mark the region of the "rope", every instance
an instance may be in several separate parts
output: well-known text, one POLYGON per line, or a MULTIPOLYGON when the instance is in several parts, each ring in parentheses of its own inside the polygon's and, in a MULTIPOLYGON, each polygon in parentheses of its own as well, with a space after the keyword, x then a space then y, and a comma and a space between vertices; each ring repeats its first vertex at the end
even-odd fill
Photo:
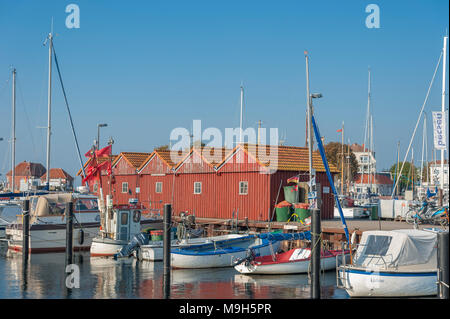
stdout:
POLYGON ((312 252, 316 249, 318 244, 322 244, 323 243, 322 238, 322 232, 321 232, 318 234, 310 232, 312 236, 317 235, 319 236, 319 240, 315 243, 313 247, 311 247, 311 252, 310 261, 308 267, 308 278, 310 282, 311 280, 311 274, 312 256, 312 252))

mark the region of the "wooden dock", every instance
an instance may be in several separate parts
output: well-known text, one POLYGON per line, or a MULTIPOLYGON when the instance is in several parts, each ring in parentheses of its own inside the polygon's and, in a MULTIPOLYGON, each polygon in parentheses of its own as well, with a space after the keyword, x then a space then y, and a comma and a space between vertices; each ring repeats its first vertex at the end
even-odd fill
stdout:
MULTIPOLYGON (((273 222, 240 220, 236 222, 236 220, 227 219, 195 218, 196 226, 205 228, 207 232, 207 236, 215 236, 236 231, 236 224, 239 232, 247 231, 258 232, 263 232, 281 230, 284 232, 298 232, 310 230, 310 227, 297 222, 273 222)), ((353 219, 346 219, 348 230, 351 236, 355 231, 357 235, 356 242, 358 243, 362 232, 370 230, 384 230, 407 229, 412 229, 413 226, 403 221, 387 220, 353 219)), ((346 242, 345 232, 340 219, 334 219, 330 220, 321 220, 322 232, 323 245, 329 249, 340 249, 343 242, 346 242)), ((305 246, 304 242, 298 241, 289 244, 288 248, 305 246)), ((441 225, 418 225, 419 229, 434 227, 439 228, 443 228, 441 225)), ((179 223, 180 217, 174 215, 174 221, 179 223)))

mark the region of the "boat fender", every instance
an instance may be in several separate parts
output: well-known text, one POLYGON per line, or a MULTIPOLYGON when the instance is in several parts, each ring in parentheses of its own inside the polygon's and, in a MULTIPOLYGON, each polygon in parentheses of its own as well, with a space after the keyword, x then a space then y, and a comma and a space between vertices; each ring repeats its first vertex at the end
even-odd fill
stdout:
POLYGON ((79 231, 79 235, 78 239, 79 245, 82 245, 84 242, 84 233, 83 229, 80 229, 79 231))
POLYGON ((351 245, 353 246, 355 244, 356 240, 356 235, 357 235, 355 230, 352 234, 351 239, 351 245))

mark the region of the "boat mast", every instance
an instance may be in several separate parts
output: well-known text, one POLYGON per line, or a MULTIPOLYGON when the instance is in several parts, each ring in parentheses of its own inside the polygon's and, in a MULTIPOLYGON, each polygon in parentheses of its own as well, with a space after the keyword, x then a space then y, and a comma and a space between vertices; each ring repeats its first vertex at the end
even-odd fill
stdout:
POLYGON ((342 158, 341 163, 341 195, 344 195, 343 189, 344 185, 344 120, 342 123, 342 136, 341 153, 342 158))
MULTIPOLYGON (((442 87, 442 91, 441 110, 443 114, 444 115, 445 113, 445 99, 446 91, 445 93, 446 87, 446 71, 447 49, 447 43, 448 35, 444 36, 443 53, 443 68, 442 87)), ((440 185, 443 195, 444 189, 444 157, 445 149, 441 149, 441 162, 440 185)), ((446 121, 446 117, 444 116, 444 121, 446 121)))
POLYGON ((14 192, 15 190, 15 156, 16 130, 16 91, 15 87, 16 83, 16 70, 15 67, 12 71, 13 78, 12 95, 12 152, 11 165, 12 169, 11 173, 11 191, 14 192))
POLYGON ((47 137, 47 148, 46 167, 47 171, 46 178, 46 186, 49 191, 50 171, 50 160, 51 126, 51 96, 52 74, 52 59, 53 33, 52 35, 53 27, 53 20, 52 22, 52 29, 48 36, 49 46, 49 66, 48 89, 48 114, 47 137))
POLYGON ((244 92, 243 83, 241 83, 241 88, 240 86, 241 91, 240 100, 240 130, 239 143, 241 143, 243 142, 242 138, 243 134, 243 108, 244 92))
MULTIPOLYGON (((309 160, 309 180, 311 183, 312 179, 312 134, 311 129, 312 131, 311 118, 312 117, 311 102, 309 84, 309 72, 308 53, 309 52, 305 51, 306 67, 306 74, 307 106, 307 117, 308 121, 307 124, 308 130, 307 134, 308 138, 309 160)), ((310 192, 312 192, 311 186, 310 184, 310 192)))

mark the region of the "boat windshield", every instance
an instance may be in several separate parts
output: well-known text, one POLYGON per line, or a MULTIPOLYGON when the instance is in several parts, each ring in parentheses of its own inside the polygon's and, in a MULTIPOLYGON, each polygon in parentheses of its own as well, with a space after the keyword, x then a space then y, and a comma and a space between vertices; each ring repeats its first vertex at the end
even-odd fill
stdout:
POLYGON ((366 244, 365 251, 364 249, 364 254, 369 255, 387 256, 386 255, 386 254, 390 245, 392 238, 391 236, 371 235, 369 235, 366 244))
POLYGON ((75 206, 75 210, 76 212, 91 211, 99 211, 97 199, 95 198, 81 198, 77 200, 75 206))

